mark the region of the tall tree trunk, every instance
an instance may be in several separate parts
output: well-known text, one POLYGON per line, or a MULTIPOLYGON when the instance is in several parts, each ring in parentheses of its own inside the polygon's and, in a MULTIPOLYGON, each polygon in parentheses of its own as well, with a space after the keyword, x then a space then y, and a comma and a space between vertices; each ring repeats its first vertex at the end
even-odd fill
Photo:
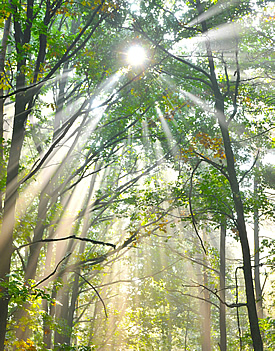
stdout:
POLYGON ((60 291, 58 291, 57 295, 57 299, 60 303, 60 305, 56 306, 55 314, 56 320, 57 323, 61 326, 61 330, 60 331, 56 329, 54 333, 54 345, 61 345, 68 344, 68 343, 70 339, 69 334, 70 336, 71 332, 68 327, 67 323, 68 319, 69 301, 69 295, 70 285, 66 276, 63 275, 62 280, 63 286, 60 291))
MULTIPOLYGON (((10 272, 11 257, 13 252, 13 232, 15 224, 15 211, 17 196, 17 187, 20 157, 25 133, 25 122, 27 114, 25 110, 26 103, 25 103, 24 99, 17 96, 15 107, 15 115, 13 127, 13 131, 7 171, 6 191, 5 195, 4 208, 3 221, 1 235, 0 255, 1 259, 0 266, 0 278, 7 284, 9 283, 9 279, 7 276, 10 272)), ((0 351, 4 350, 4 344, 8 311, 8 306, 9 300, 7 288, 1 288, 5 295, 1 295, 0 300, 0 351)))
MULTIPOLYGON (((209 291, 205 288, 204 287, 203 293, 203 297, 204 301, 202 303, 202 351, 211 351, 211 312, 210 295, 209 291)), ((208 287, 208 277, 207 270, 206 266, 208 266, 207 258, 205 254, 203 252, 203 261, 204 265, 202 266, 203 276, 203 286, 208 287)), ((203 235, 203 242, 207 242, 206 232, 204 230, 203 235)))
POLYGON ((226 351, 227 347, 226 334, 226 308, 225 303, 221 303, 225 301, 225 253, 226 231, 226 227, 225 223, 221 223, 220 238, 220 299, 221 297, 220 308, 219 322, 220 330, 220 350, 222 351, 226 351))
MULTIPOLYGON (((226 169, 231 190, 237 218, 236 224, 240 239, 243 259, 243 267, 247 305, 251 336, 253 341, 253 346, 255 351, 263 351, 263 345, 259 327, 258 317, 256 307, 256 301, 254 291, 251 260, 244 213, 243 202, 235 167, 235 160, 231 140, 229 134, 229 125, 231 120, 237 112, 237 105, 236 101, 238 92, 238 84, 240 80, 240 72, 238 64, 238 50, 236 47, 236 64, 237 68, 236 72, 235 95, 232 102, 234 109, 233 113, 227 121, 225 114, 224 102, 225 97, 221 92, 217 80, 213 52, 212 53, 210 38, 206 42, 206 50, 210 74, 210 78, 215 100, 216 116, 222 136, 225 152, 227 165, 226 169)), ((203 15, 204 11, 203 5, 201 4, 200 0, 196 0, 195 4, 199 15, 203 15)), ((202 20, 201 24, 203 33, 207 33, 208 31, 206 20, 202 20)))
POLYGON ((256 307, 256 301, 254 291, 250 250, 247 233, 242 198, 236 173, 235 166, 234 156, 228 129, 223 113, 224 101, 217 101, 219 123, 223 138, 227 163, 227 168, 231 190, 232 191, 235 210, 237 215, 237 220, 236 222, 242 248, 243 262, 243 268, 245 283, 246 299, 251 335, 253 342, 254 351, 263 351, 263 345, 259 327, 258 317, 256 307))
MULTIPOLYGON (((46 215, 47 210, 47 206, 49 199, 44 192, 43 190, 40 195, 40 199, 38 209, 38 217, 34 231, 33 242, 38 241, 42 239, 43 234, 45 226, 44 226, 46 215)), ((27 261, 25 275, 25 281, 28 281, 28 279, 34 279, 37 268, 38 260, 42 243, 36 243, 31 245, 27 261)), ((16 336, 18 340, 26 340, 30 337, 31 331, 25 323, 20 323, 20 321, 23 317, 28 318, 28 304, 25 304, 23 308, 18 309, 15 314, 15 318, 17 321, 18 328, 16 330, 16 336)))
MULTIPOLYGON (((260 280, 260 262, 259 241, 259 213, 258 206, 255 206, 254 213, 254 258, 255 266, 254 277, 255 283, 256 303, 258 316, 261 320, 263 317, 262 294, 262 292, 260 280)), ((256 200, 258 197, 258 186, 257 177, 255 174, 254 181, 254 196, 256 200)))
MULTIPOLYGON (((205 301, 202 302, 202 322, 203 320, 202 327, 202 351, 211 351, 211 306, 209 302, 207 301, 210 301, 210 297, 208 289, 204 289, 203 293, 203 297, 205 301)), ((203 267, 203 285, 207 286, 208 284, 208 279, 207 275, 206 268, 203 267)))
MULTIPOLYGON (((0 247, 0 254, 5 253, 5 257, 0 256, 1 258, 0 269, 0 278, 4 279, 4 281, 8 282, 6 275, 10 270, 10 261, 12 253, 12 240, 9 239, 9 235, 8 231, 3 233, 3 227, 8 224, 7 217, 7 210, 5 218, 6 216, 5 225, 3 220, 1 231, 2 233, 1 237, 4 241, 0 247)), ((0 350, 2 351, 4 348, 5 333, 6 329, 6 324, 8 312, 8 306, 9 300, 7 290, 0 286, 0 291, 6 295, 0 297, 0 350)), ((0 59, 0 79, 2 79, 4 74, 5 57, 6 55, 8 38, 10 29, 11 19, 11 14, 5 22, 2 40, 1 42, 0 59)), ((4 179, 4 163, 3 144, 4 130, 3 126, 4 122, 4 101, 3 97, 0 101, 0 179, 4 179)), ((2 189, 0 189, 0 213, 3 209, 2 205, 3 197, 2 189)), ((0 95, 3 96, 3 87, 0 90, 0 95)))
MULTIPOLYGON (((5 21, 2 40, 1 39, 0 60, 0 83, 2 83, 2 79, 4 79, 5 58, 6 56, 8 39, 10 30, 11 20, 11 15, 9 15, 9 16, 5 21)), ((4 168, 5 170, 4 163, 4 155, 3 150, 4 146, 3 142, 4 134, 4 99, 0 97, 0 180, 4 179, 5 173, 4 168)), ((3 192, 1 188, 0 191, 0 213, 2 212, 3 192)), ((3 88, 0 88, 0 96, 4 96, 4 92, 3 88)))
MULTIPOLYGON (((25 124, 31 107, 32 95, 28 93, 17 93, 15 99, 15 111, 14 115, 12 137, 7 168, 7 172, 5 196, 4 204, 3 219, 1 231, 0 262, 0 279, 4 281, 7 287, 9 283, 9 279, 8 275, 10 272, 11 259, 13 251, 13 232, 15 224, 15 213, 18 190, 18 179, 20 159, 25 133, 25 124), (29 104, 28 109, 25 108, 29 104)), ((1 293, 0 302, 0 351, 4 350, 4 345, 6 330, 9 303, 8 288, 2 288, 3 295, 1 293)), ((30 41, 29 31, 30 27, 26 24, 26 29, 24 33, 24 38, 22 38, 22 32, 19 21, 14 20, 15 36, 17 55, 21 54, 22 45, 30 41)), ((22 69, 26 63, 26 57, 17 62, 16 90, 26 86, 26 78, 22 69)), ((17 12, 16 5, 12 4, 14 12, 17 12)))
MULTIPOLYGON (((229 134, 229 127, 230 119, 232 119, 237 111, 236 101, 233 103, 235 112, 228 121, 226 118, 225 113, 224 101, 225 97, 220 90, 217 79, 213 53, 211 47, 210 39, 206 41, 206 50, 208 61, 211 82, 215 100, 216 116, 222 136, 227 165, 226 169, 231 190, 236 214, 237 217, 236 224, 240 239, 243 259, 243 267, 247 305, 251 336, 253 341, 253 346, 255 351, 263 351, 263 345, 259 327, 258 317, 256 307, 256 301, 254 291, 250 250, 247 234, 242 197, 236 172, 235 165, 235 160, 231 140, 229 134)), ((237 47, 236 49, 236 63, 237 69, 236 73, 235 100, 237 99, 238 87, 238 82, 240 79, 240 73, 237 58, 237 47)), ((200 0, 196 0, 196 5, 199 16, 203 14, 204 10, 200 0)), ((207 33, 208 30, 206 21, 204 19, 201 23, 203 33, 207 33)))

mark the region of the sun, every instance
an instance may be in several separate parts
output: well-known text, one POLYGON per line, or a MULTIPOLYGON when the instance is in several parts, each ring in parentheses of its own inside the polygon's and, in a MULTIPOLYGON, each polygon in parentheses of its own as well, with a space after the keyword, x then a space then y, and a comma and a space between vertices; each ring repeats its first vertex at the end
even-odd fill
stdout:
POLYGON ((131 47, 130 47, 127 53, 127 62, 132 66, 137 66, 141 65, 145 62, 146 58, 146 53, 143 47, 139 46, 140 45, 136 45, 131 47))

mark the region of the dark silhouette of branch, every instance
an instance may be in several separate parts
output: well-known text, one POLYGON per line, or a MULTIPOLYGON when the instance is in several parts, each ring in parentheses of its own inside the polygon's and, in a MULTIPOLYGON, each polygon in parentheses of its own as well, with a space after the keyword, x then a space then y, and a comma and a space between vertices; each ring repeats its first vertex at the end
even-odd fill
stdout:
MULTIPOLYGON (((237 75, 235 85, 235 89, 233 101, 233 111, 230 117, 229 118, 227 123, 229 124, 234 118, 237 112, 237 102, 238 92, 240 81, 240 69, 238 59, 238 50, 236 50, 236 65, 237 67, 234 75, 237 75)), ((238 43, 237 44, 238 46, 238 43)))
POLYGON ((197 229, 196 222, 192 208, 192 199, 193 181, 193 177, 197 169, 202 161, 200 159, 196 165, 192 172, 190 180, 190 184, 189 199, 189 208, 192 219, 192 221, 195 232, 199 239, 202 247, 204 251, 205 254, 207 254, 207 252, 204 246, 204 244, 201 237, 200 236, 197 229))
POLYGON ((84 277, 80 274, 78 272, 74 271, 75 275, 76 274, 80 277, 93 289, 100 300, 101 301, 104 308, 104 310, 106 318, 108 318, 107 310, 104 302, 100 295, 94 286, 84 277))
POLYGON ((211 81, 211 78, 209 74, 203 69, 188 61, 183 59, 180 57, 173 54, 166 49, 158 43, 157 43, 145 33, 138 21, 136 18, 135 24, 133 27, 134 30, 140 33, 146 37, 146 38, 167 55, 172 58, 178 61, 203 74, 211 81))
POLYGON ((215 168, 219 170, 226 178, 228 181, 229 179, 227 172, 226 174, 225 168, 221 165, 210 159, 209 159, 202 154, 195 151, 195 150, 191 151, 198 156, 205 162, 211 165, 215 168))
POLYGON ((36 244, 37 243, 42 243, 51 242, 62 241, 72 239, 89 242, 98 245, 109 246, 115 249, 116 247, 116 245, 114 244, 108 243, 101 241, 90 239, 88 238, 78 237, 74 235, 71 235, 71 236, 59 238, 52 238, 44 239, 36 241, 26 244, 22 245, 14 250, 18 250, 17 251, 22 248, 25 247, 36 244))
MULTIPOLYGON (((188 285, 182 284, 183 287, 191 287, 196 288, 200 287, 207 290, 208 291, 217 297, 219 301, 227 307, 230 308, 237 308, 247 306, 247 303, 240 303, 236 302, 236 303, 229 304, 222 300, 218 294, 217 291, 214 291, 206 286, 202 284, 196 283, 194 284, 196 285, 188 285)), ((207 299, 206 301, 208 301, 207 299)))
POLYGON ((32 287, 33 289, 40 285, 47 280, 56 273, 56 272, 58 268, 64 260, 68 258, 71 254, 72 253, 69 253, 61 259, 56 266, 53 272, 52 272, 33 286, 32 287))
POLYGON ((257 154, 254 161, 252 165, 244 174, 240 180, 239 183, 241 183, 249 172, 253 169, 257 162, 259 155, 259 151, 258 149, 257 154))
POLYGON ((218 295, 216 291, 214 291, 206 286, 201 284, 199 284, 197 285, 205 289, 217 297, 219 301, 227 307, 230 308, 237 308, 247 306, 247 304, 245 303, 240 303, 236 302, 236 303, 229 304, 222 300, 219 295, 218 295))

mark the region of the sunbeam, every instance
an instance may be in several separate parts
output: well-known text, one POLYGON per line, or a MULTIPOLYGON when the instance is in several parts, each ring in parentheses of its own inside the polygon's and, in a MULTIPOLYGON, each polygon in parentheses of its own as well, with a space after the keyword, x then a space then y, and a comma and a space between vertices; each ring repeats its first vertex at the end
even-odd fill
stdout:
POLYGON ((206 11, 203 14, 199 15, 194 19, 187 24, 187 26, 191 27, 195 25, 197 25, 206 20, 216 15, 221 13, 227 9, 228 8, 241 2, 241 0, 221 0, 223 1, 218 1, 218 3, 212 6, 206 11))

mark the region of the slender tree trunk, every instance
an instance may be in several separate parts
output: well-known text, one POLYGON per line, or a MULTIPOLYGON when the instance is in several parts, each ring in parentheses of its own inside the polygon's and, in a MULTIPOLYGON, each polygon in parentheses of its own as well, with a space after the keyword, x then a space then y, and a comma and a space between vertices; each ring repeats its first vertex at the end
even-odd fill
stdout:
MULTIPOLYGON (((43 343, 44 341, 46 349, 51 349, 52 345, 52 334, 51 323, 48 322, 53 318, 55 309, 54 305, 45 300, 43 302, 43 308, 46 314, 46 317, 44 318, 43 325, 43 343)), ((54 246, 52 242, 49 242, 47 245, 46 259, 45 263, 44 276, 46 276, 50 274, 50 270, 53 253, 53 246, 54 246)), ((52 227, 50 230, 49 237, 53 237, 54 233, 54 229, 52 227)), ((53 299, 57 295, 53 296, 53 292, 52 292, 53 299)))
MULTIPOLYGON (((11 14, 5 21, 2 40, 1 42, 0 57, 0 83, 4 79, 4 75, 5 59, 7 50, 7 46, 10 29, 11 21, 11 14)), ((5 173, 4 168, 5 170, 4 163, 4 155, 3 151, 4 145, 3 146, 4 130, 4 98, 0 99, 0 180, 4 179, 5 173)), ((1 188, 0 191, 0 213, 2 212, 3 192, 1 188)), ((0 88, 0 96, 4 96, 4 92, 3 88, 0 88)))
MULTIPOLYGON (((223 302, 225 302, 225 251, 226 231, 226 227, 224 223, 221 225, 220 238, 220 297, 223 302)), ((227 347, 226 336, 226 308, 225 303, 220 302, 220 317, 219 321, 220 327, 220 350, 222 351, 226 351, 227 347)))
MULTIPOLYGON (((37 241, 42 239, 43 234, 45 226, 43 223, 45 222, 48 201, 49 199, 43 191, 41 192, 38 210, 38 217, 34 231, 33 241, 37 241)), ((36 273, 40 251, 41 247, 42 247, 42 243, 37 243, 30 246, 28 258, 26 266, 25 277, 25 281, 28 281, 28 279, 34 279, 36 273)), ((15 314, 15 318, 18 322, 17 323, 18 327, 16 330, 16 336, 18 340, 26 340, 30 337, 31 331, 25 324, 20 323, 20 321, 23 317, 28 318, 28 304, 25 304, 24 308, 17 310, 15 314)))
POLYGON ((68 72, 69 62, 67 61, 64 65, 63 72, 60 80, 59 81, 59 91, 57 101, 57 105, 54 123, 54 134, 53 139, 57 138, 57 133, 62 124, 64 118, 63 107, 64 109, 65 99, 65 89, 67 84, 68 78, 68 72))
MULTIPOLYGON (((211 351, 211 306, 209 302, 210 298, 209 291, 205 289, 204 289, 203 293, 203 297, 205 301, 202 302, 202 316, 203 320, 202 327, 202 351, 211 351)), ((207 275, 206 268, 203 267, 203 285, 207 286, 208 284, 208 279, 207 275)))
MULTIPOLYGON (((202 351, 211 351, 211 312, 210 295, 209 291, 205 288, 203 291, 203 297, 204 301, 202 301, 202 351)), ((203 276, 203 286, 208 287, 208 276, 206 266, 208 265, 207 262, 207 258, 205 254, 203 252, 203 261, 204 265, 202 266, 203 276)), ((207 242, 206 232, 204 230, 203 233, 203 242, 207 242)))
POLYGON ((61 331, 55 330, 54 335, 54 345, 59 345, 57 344, 63 345, 68 343, 70 339, 71 330, 69 330, 67 323, 68 319, 69 301, 69 292, 70 288, 67 276, 63 276, 62 281, 63 282, 63 286, 61 290, 57 293, 57 299, 60 303, 60 305, 56 306, 56 310, 55 312, 56 318, 56 322, 61 325, 61 331))
POLYGON ((222 109, 218 107, 219 123, 223 138, 227 163, 227 168, 231 190, 232 191, 234 204, 237 217, 237 227, 240 239, 242 249, 243 261, 243 268, 245 283, 247 306, 250 328, 253 345, 255 351, 263 351, 263 346, 260 332, 254 292, 251 261, 249 244, 248 240, 243 207, 242 196, 240 192, 239 185, 236 173, 234 157, 228 129, 223 113, 223 101, 222 103, 222 109))
POLYGON ((48 321, 49 316, 51 316, 50 309, 51 304, 46 300, 43 300, 42 305, 43 311, 45 312, 45 316, 43 320, 43 341, 47 349, 50 349, 52 345, 51 346, 52 331, 50 327, 50 325, 48 321))
MULTIPOLYGON (((0 278, 7 284, 9 283, 9 279, 7 276, 10 272, 11 257, 13 252, 13 232, 15 224, 15 211, 17 196, 17 186, 20 156, 24 138, 25 130, 25 123, 28 112, 25 111, 26 102, 24 101, 23 97, 17 96, 15 107, 15 115, 13 127, 13 131, 7 171, 6 191, 5 195, 4 208, 3 221, 1 235, 0 255, 1 259, 0 266, 0 278)), ((2 288, 3 294, 0 299, 0 351, 4 350, 4 344, 8 311, 8 306, 9 300, 7 288, 2 288)))
MULTIPOLYGON (((7 211, 6 209, 5 224, 3 220, 1 231, 2 232, 1 239, 5 239, 3 243, 1 243, 0 250, 0 254, 5 252, 5 256, 3 258, 1 257, 0 270, 0 276, 4 281, 8 282, 6 275, 10 270, 10 263, 12 252, 12 241, 9 237, 8 230, 3 232, 3 227, 7 225, 7 211)), ((8 308, 9 298, 7 294, 7 290, 0 286, 0 291, 5 294, 0 299, 0 350, 2 351, 4 348, 4 344, 6 328, 6 324, 8 312, 8 308)), ((10 15, 5 22, 2 40, 1 42, 0 59, 0 79, 2 79, 4 74, 5 57, 6 55, 8 38, 10 29, 11 19, 10 15)), ((0 179, 4 179, 4 163, 3 144, 4 130, 3 126, 4 122, 4 99, 0 99, 0 179)), ((0 189, 0 213, 3 209, 2 206, 3 196, 2 189, 0 189)), ((3 88, 1 88, 0 93, 1 97, 3 94, 3 88)))
POLYGON ((190 316, 189 318, 190 311, 189 309, 187 313, 186 324, 185 328, 184 341, 184 351, 187 351, 188 341, 188 334, 189 322, 190 316))
MULTIPOLYGON (((237 217, 236 224, 240 239, 243 259, 243 267, 247 305, 251 336, 253 341, 253 347, 255 351, 263 351, 263 345, 259 327, 258 317, 256 307, 256 301, 254 291, 249 243, 248 240, 244 212, 242 197, 236 172, 234 155, 230 137, 229 134, 229 126, 230 120, 227 121, 224 112, 224 96, 220 91, 217 80, 213 52, 212 54, 210 39, 206 40, 206 50, 208 61, 210 74, 210 78, 215 99, 216 116, 222 136, 225 152, 227 165, 226 168, 233 198, 234 205, 237 217)), ((236 74, 235 99, 235 103, 233 102, 235 113, 237 112, 236 102, 238 90, 237 81, 240 80, 240 74, 237 59, 237 47, 236 49, 236 61, 237 69, 236 74)), ((195 4, 199 15, 203 15, 204 11, 203 5, 201 4, 200 0, 196 0, 195 4)), ((203 33, 207 33, 208 31, 206 20, 202 20, 201 24, 203 33)), ((230 117, 233 118, 234 114, 230 117)))
MULTIPOLYGON (((259 213, 257 205, 254 210, 254 249, 255 265, 254 278, 255 282, 256 304, 257 308, 258 316, 261 320, 263 317, 262 294, 262 292, 260 280, 260 262, 259 241, 259 213)), ((255 176, 254 181, 254 196, 257 200, 258 194, 258 187, 257 176, 255 176)))

